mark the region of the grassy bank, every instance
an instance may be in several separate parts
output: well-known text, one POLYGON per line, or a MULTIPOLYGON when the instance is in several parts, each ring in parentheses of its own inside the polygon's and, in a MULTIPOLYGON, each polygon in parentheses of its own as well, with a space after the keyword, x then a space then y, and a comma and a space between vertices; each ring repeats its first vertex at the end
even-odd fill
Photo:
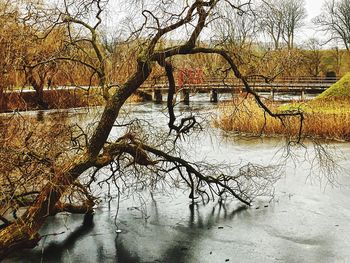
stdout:
POLYGON ((274 112, 293 112, 298 111, 303 112, 304 118, 301 126, 300 118, 294 117, 288 117, 281 120, 269 116, 261 109, 251 97, 245 98, 238 98, 229 103, 221 105, 219 118, 215 122, 216 126, 226 131, 232 131, 241 134, 275 136, 298 136, 300 128, 302 126, 302 136, 307 137, 346 141, 350 141, 350 73, 346 73, 344 77, 321 94, 311 101, 294 103, 283 105, 272 104, 266 105, 274 112))
MULTIPOLYGON (((240 135, 261 136, 286 136, 290 137, 297 136, 300 128, 300 119, 295 117, 284 118, 282 122, 278 119, 268 116, 256 103, 251 97, 246 98, 238 98, 233 101, 222 104, 219 109, 220 113, 218 118, 215 122, 215 126, 227 131, 235 132, 240 135)), ((268 106, 275 112, 282 112, 300 110, 304 113, 304 119, 302 127, 302 136, 307 137, 346 141, 350 141, 350 99, 328 98, 326 99, 317 99, 307 103, 297 103, 286 105, 269 104, 268 106)))

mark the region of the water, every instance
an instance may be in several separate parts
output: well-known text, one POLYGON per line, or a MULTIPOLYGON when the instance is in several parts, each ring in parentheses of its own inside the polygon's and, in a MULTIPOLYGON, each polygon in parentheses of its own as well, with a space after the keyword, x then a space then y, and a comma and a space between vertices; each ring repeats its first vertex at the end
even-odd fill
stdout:
MULTIPOLYGON (((49 219, 41 232, 45 237, 36 249, 19 254, 3 262, 117 262, 121 263, 154 262, 211 262, 350 262, 350 202, 350 179, 347 174, 350 166, 346 160, 339 160, 344 169, 337 175, 338 187, 326 186, 325 179, 321 184, 315 175, 310 175, 310 165, 298 159, 297 163, 286 162, 285 174, 275 187, 275 198, 271 201, 264 199, 259 199, 248 209, 235 200, 217 201, 204 203, 199 200, 193 204, 188 198, 189 191, 170 188, 152 192, 145 190, 128 197, 122 197, 119 209, 116 200, 105 198, 96 210, 93 217, 89 216, 61 214, 49 219)), ((245 140, 224 136, 215 137, 221 133, 212 129, 199 136, 188 144, 193 159, 222 160, 244 164, 248 162, 261 163, 273 163, 282 160, 281 153, 282 141, 274 139, 253 139, 245 140)), ((127 108, 149 120, 165 121, 159 112, 165 106, 146 103, 129 105, 127 108)), ((211 113, 215 111, 215 107, 205 108, 209 105, 199 101, 191 104, 197 109, 207 109, 202 112, 211 113)), ((337 144, 345 156, 349 156, 350 150, 349 144, 337 144)), ((304 153, 301 149, 296 149, 295 153, 300 155, 304 153)), ((182 111, 186 112, 186 106, 182 106, 182 111)))

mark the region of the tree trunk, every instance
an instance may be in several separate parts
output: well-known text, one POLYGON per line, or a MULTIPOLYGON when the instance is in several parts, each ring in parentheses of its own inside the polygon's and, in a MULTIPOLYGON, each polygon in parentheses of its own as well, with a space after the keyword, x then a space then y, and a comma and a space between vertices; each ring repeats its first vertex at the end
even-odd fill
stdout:
POLYGON ((36 95, 36 103, 39 109, 44 110, 48 109, 48 102, 47 104, 44 100, 44 92, 43 88, 45 87, 41 86, 36 88, 35 87, 36 95))
POLYGON ((23 216, 14 223, 0 231, 0 259, 3 258, 13 251, 18 249, 35 247, 40 238, 38 232, 48 216, 55 213, 55 207, 64 192, 79 176, 83 172, 92 166, 92 163, 88 160, 86 153, 71 163, 67 168, 63 168, 61 172, 57 172, 54 177, 43 189, 34 203, 26 212, 23 216))
POLYGON ((94 166, 95 161, 106 141, 121 108, 127 99, 148 77, 151 72, 151 68, 148 62, 139 62, 137 72, 126 82, 124 86, 109 99, 96 129, 89 143, 87 151, 68 163, 66 167, 62 168, 56 172, 53 178, 43 189, 32 206, 28 209, 24 215, 13 224, 0 231, 0 260, 5 257, 14 250, 25 248, 34 248, 40 239, 38 232, 48 216, 55 213, 55 207, 64 193, 84 171, 94 166))
POLYGON ((43 76, 39 83, 35 78, 34 75, 33 70, 34 69, 30 68, 27 73, 27 78, 30 84, 34 89, 36 93, 35 96, 35 100, 36 104, 39 108, 40 109, 48 109, 48 105, 44 100, 44 96, 43 98, 44 93, 43 89, 44 89, 45 76, 44 78, 43 76))
POLYGON ((7 255, 13 251, 20 249, 27 248, 34 248, 37 244, 41 237, 37 233, 33 233, 33 231, 23 222, 20 223, 15 223, 5 228, 4 230, 0 231, 0 261, 4 259, 7 255))
POLYGON ((0 83, 0 112, 4 112, 6 107, 5 102, 5 94, 3 86, 0 83))

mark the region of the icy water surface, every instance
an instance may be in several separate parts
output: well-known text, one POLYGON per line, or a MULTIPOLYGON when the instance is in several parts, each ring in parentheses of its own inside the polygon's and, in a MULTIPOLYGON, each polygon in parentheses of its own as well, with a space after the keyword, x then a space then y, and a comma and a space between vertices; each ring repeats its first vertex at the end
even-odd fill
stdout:
MULTIPOLYGON (((154 192, 144 191, 127 198, 122 198, 118 211, 116 200, 105 199, 97 209, 93 216, 86 216, 61 214, 49 219, 41 233, 47 235, 36 249, 22 253, 3 262, 111 262, 126 263, 149 262, 197 262, 201 263, 234 262, 350 262, 350 178, 348 174, 349 165, 346 159, 340 162, 345 168, 338 176, 339 187, 326 186, 325 181, 321 184, 311 176, 308 163, 288 162, 285 175, 276 185, 275 199, 270 202, 265 199, 258 200, 249 208, 242 206, 239 202, 232 200, 210 202, 206 204, 201 202, 192 203, 188 198, 188 191, 174 189, 154 192)), ((225 160, 244 164, 248 162, 261 163, 272 163, 278 156, 277 152, 283 143, 278 140, 242 140, 213 136, 205 132, 192 143, 190 149, 195 157, 204 157, 208 159, 225 160)), ((146 118, 153 119, 162 105, 143 104, 130 106, 135 113, 142 113, 146 118)), ((350 144, 337 144, 345 156, 350 156, 350 144)), ((197 103, 196 108, 205 107, 201 103, 197 103)))

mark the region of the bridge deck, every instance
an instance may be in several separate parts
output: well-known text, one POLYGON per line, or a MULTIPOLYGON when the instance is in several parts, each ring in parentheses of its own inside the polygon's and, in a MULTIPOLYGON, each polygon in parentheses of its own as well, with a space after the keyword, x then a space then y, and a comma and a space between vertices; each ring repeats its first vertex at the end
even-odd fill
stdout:
MULTIPOLYGON (((336 80, 306 80, 282 80, 269 83, 256 81, 250 81, 249 83, 250 87, 257 91, 262 92, 276 91, 277 92, 312 92, 316 93, 324 91, 332 85, 336 80)), ((176 86, 176 90, 187 90, 191 92, 209 92, 214 89, 219 93, 239 91, 245 88, 242 82, 235 80, 229 80, 224 83, 222 81, 214 80, 209 80, 204 83, 192 84, 186 84, 182 86, 176 86)), ((154 84, 146 83, 140 87, 140 91, 145 92, 152 92, 156 90, 163 92, 168 91, 168 82, 154 84)), ((34 90, 30 87, 25 87, 20 90, 4 90, 5 93, 13 93, 20 92, 18 93, 34 92, 34 90)), ((60 86, 49 89, 56 90, 73 90, 78 88, 75 86, 60 86)), ((78 87, 83 89, 94 88, 99 88, 97 87, 78 87)), ((47 91, 47 88, 43 89, 47 91)))
MULTIPOLYGON (((318 83, 308 83, 302 82, 304 83, 251 83, 250 85, 254 90, 259 91, 270 91, 272 90, 284 92, 292 91, 290 92, 310 91, 321 92, 330 87, 333 83, 328 82, 318 83)), ((187 84, 183 86, 176 86, 176 89, 196 91, 203 92, 208 92, 213 89, 217 89, 219 91, 228 91, 241 90, 245 88, 243 83, 221 83, 215 82, 217 83, 190 84, 187 84)), ((156 85, 147 84, 140 87, 144 91, 150 91, 159 90, 164 91, 168 90, 168 84, 165 83, 161 84, 154 84, 156 85)))

